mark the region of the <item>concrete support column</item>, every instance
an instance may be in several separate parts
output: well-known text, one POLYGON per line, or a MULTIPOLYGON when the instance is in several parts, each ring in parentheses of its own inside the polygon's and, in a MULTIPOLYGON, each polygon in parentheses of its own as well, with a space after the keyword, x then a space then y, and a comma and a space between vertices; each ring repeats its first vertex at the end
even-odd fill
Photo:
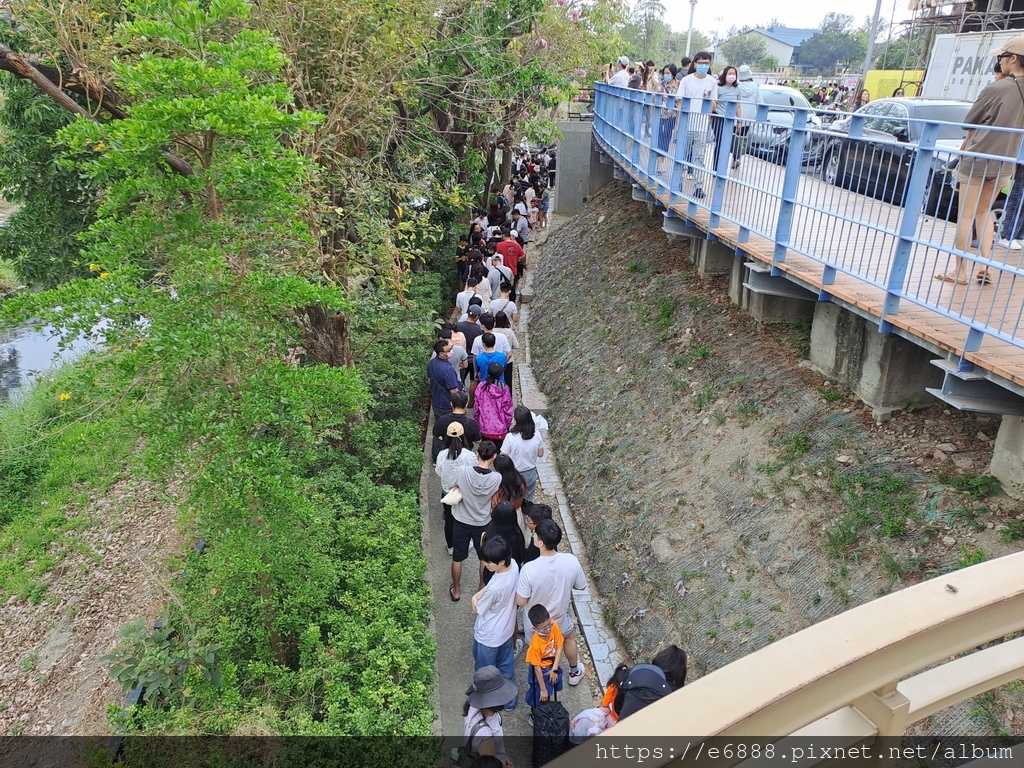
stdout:
POLYGON ((746 308, 756 322, 764 324, 787 322, 810 316, 814 313, 815 302, 808 298, 800 298, 787 295, 775 295, 768 293, 762 293, 745 288, 747 304, 746 308))
POLYGON ((997 436, 989 471, 1000 481, 1005 492, 1013 498, 1024 499, 1024 417, 1016 416, 1003 416, 997 436))
POLYGON ((557 124, 563 135, 558 144, 558 159, 557 188, 554 197, 554 213, 572 215, 578 212, 599 189, 612 181, 614 165, 600 163, 600 153, 595 149, 591 121, 564 121, 557 124))
POLYGON ((745 258, 734 256, 731 268, 729 292, 729 297, 732 303, 737 306, 744 309, 748 309, 748 290, 743 286, 747 279, 747 268, 745 265, 745 258))
POLYGON ((700 277, 705 279, 713 275, 729 274, 732 269, 735 259, 733 249, 720 242, 693 238, 691 242, 691 257, 700 277))
POLYGON ((847 386, 874 409, 875 418, 883 419, 912 401, 929 397, 924 388, 941 384, 942 373, 929 362, 934 355, 923 348, 895 335, 884 335, 878 332, 876 325, 832 302, 817 302, 811 332, 810 361, 823 374, 847 386))

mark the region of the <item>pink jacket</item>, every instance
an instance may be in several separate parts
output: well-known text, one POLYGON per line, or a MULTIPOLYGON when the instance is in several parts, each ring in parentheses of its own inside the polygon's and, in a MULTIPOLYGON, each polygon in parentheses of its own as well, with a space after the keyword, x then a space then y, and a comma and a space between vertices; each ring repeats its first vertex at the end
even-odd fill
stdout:
POLYGON ((486 435, 493 435, 504 436, 512 424, 513 416, 513 406, 510 388, 503 383, 491 386, 485 382, 478 386, 475 393, 474 416, 482 432, 486 435))

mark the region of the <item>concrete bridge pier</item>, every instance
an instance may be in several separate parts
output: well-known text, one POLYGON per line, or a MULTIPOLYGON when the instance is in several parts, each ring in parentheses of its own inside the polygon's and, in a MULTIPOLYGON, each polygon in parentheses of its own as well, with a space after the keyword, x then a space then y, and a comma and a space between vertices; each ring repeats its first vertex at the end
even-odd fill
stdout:
POLYGON ((935 356, 927 350, 898 336, 879 333, 877 324, 831 302, 819 302, 815 305, 810 339, 810 363, 824 375, 847 386, 872 408, 876 419, 883 420, 914 401, 930 397, 924 390, 941 382, 941 372, 929 362, 935 356))
POLYGON ((554 212, 563 215, 573 215, 579 212, 590 198, 600 189, 612 181, 614 166, 609 158, 603 157, 607 162, 602 162, 602 153, 597 150, 593 135, 593 124, 589 121, 562 121, 557 124, 562 136, 558 143, 558 161, 557 186, 554 202, 554 212))
POLYGON ((691 260, 696 267, 698 275, 703 279, 707 279, 715 275, 730 274, 733 268, 734 256, 734 249, 716 240, 710 240, 706 238, 690 238, 690 248, 691 260))
POLYGON ((1016 499, 1024 499, 1024 417, 1012 415, 1003 415, 997 435, 989 472, 999 480, 1008 495, 1016 499))

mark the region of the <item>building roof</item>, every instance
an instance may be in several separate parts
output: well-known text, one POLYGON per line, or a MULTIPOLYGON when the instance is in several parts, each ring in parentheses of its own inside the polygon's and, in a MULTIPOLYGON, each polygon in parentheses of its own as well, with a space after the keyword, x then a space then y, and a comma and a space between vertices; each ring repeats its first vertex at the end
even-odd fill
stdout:
POLYGON ((750 31, 759 33, 794 48, 798 48, 802 43, 821 30, 813 29, 792 28, 777 26, 766 29, 754 29, 750 31))

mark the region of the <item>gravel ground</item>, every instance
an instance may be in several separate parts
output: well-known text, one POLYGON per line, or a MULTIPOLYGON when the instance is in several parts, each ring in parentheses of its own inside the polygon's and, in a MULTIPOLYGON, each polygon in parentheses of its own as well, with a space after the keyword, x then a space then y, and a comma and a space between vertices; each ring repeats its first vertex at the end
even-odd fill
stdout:
POLYGON ((119 482, 78 510, 68 510, 68 518, 77 517, 81 525, 63 535, 59 543, 64 557, 46 577, 47 587, 37 604, 11 597, 0 610, 0 735, 99 735, 111 733, 105 714, 109 704, 122 704, 125 698, 119 685, 109 677, 109 664, 99 661, 120 638, 120 627, 141 617, 152 620, 168 599, 168 560, 181 554, 185 544, 176 527, 175 487, 160 489, 147 482, 119 482))

